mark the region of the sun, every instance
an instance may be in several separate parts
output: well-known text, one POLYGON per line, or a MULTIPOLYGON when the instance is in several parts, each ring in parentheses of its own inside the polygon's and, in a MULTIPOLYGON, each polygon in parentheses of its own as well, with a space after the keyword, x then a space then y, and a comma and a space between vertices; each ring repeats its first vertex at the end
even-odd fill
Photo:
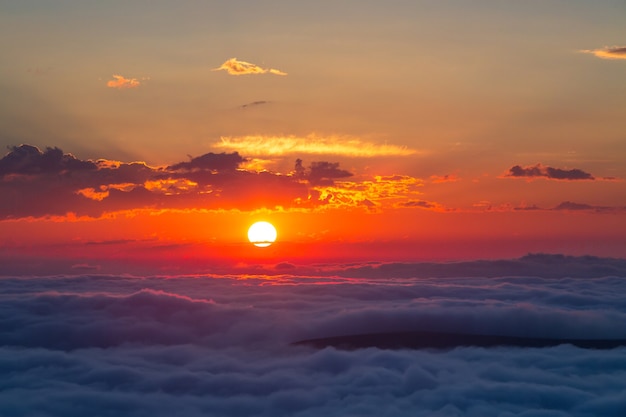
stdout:
POLYGON ((248 230, 248 238, 251 243, 258 247, 267 247, 271 245, 276 240, 277 236, 277 232, 274 226, 268 222, 264 221, 259 221, 250 226, 248 230))

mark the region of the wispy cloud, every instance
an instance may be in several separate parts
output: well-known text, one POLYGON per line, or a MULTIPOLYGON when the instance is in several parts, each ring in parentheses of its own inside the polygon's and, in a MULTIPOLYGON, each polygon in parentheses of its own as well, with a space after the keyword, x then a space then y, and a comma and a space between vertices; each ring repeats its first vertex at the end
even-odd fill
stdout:
POLYGON ((227 60, 219 67, 212 70, 217 71, 223 70, 232 75, 239 75, 262 74, 268 73, 276 75, 285 76, 288 74, 277 69, 269 68, 263 68, 255 64, 243 61, 240 61, 236 58, 232 58, 227 60))
POLYGON ((252 107, 259 106, 267 104, 269 104, 269 102, 265 100, 257 100, 259 101, 255 101, 241 105, 240 108, 242 109, 246 109, 252 107))
POLYGON ((213 146, 225 150, 239 151, 244 154, 259 156, 278 156, 292 154, 338 155, 356 157, 395 156, 406 156, 416 154, 416 150, 401 146, 368 142, 353 137, 309 135, 305 137, 287 136, 251 136, 239 137, 221 137, 221 141, 213 146))
POLYGON ((604 59, 610 59, 614 60, 621 59, 626 59, 626 46, 614 46, 610 47, 606 47, 597 49, 587 50, 582 50, 579 52, 591 54, 599 58, 604 59))
POLYGON ((534 178, 543 178, 557 180, 595 180, 595 176, 580 169, 563 169, 544 166, 541 164, 535 164, 537 165, 523 167, 519 165, 515 165, 508 170, 504 177, 521 178, 533 179, 534 178))
POLYGON ((398 207, 409 208, 418 208, 422 209, 435 211, 440 212, 451 211, 447 209, 442 205, 436 202, 421 200, 407 200, 409 201, 402 202, 397 205, 398 207))
POLYGON ((112 75, 113 79, 108 81, 106 85, 110 88, 125 89, 138 87, 142 83, 135 78, 125 78, 124 76, 117 74, 112 75))

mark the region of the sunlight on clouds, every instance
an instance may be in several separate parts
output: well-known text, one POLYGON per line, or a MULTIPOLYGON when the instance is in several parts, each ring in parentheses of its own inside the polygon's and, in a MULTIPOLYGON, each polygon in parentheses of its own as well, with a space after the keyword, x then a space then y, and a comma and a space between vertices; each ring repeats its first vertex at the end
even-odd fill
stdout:
POLYGON ((398 176, 376 176, 373 181, 351 182, 353 181, 338 181, 331 186, 315 187, 315 189, 319 194, 318 200, 324 202, 325 207, 330 208, 334 208, 344 206, 354 207, 359 206, 364 206, 371 210, 396 205, 401 201, 417 196, 421 194, 417 189, 423 185, 421 180, 412 177, 396 175, 398 176))
POLYGON ((229 75, 238 75, 261 74, 269 73, 271 74, 284 76, 288 74, 284 72, 277 69, 269 68, 263 68, 254 64, 248 62, 242 61, 237 60, 237 58, 231 58, 224 62, 220 67, 213 69, 213 71, 218 71, 222 70, 226 71, 229 75))
POLYGON ((114 80, 109 80, 106 85, 110 88, 126 89, 138 87, 141 83, 135 78, 125 78, 124 76, 117 74, 113 75, 114 80))
POLYGON ((100 187, 106 189, 101 191, 97 191, 93 188, 87 188, 81 189, 76 191, 77 194, 81 195, 86 198, 96 201, 101 201, 108 197, 109 196, 109 192, 106 188, 107 187, 100 187))
POLYGON ((144 187, 149 191, 158 192, 167 195, 175 195, 188 192, 195 191, 198 189, 198 183, 184 178, 180 178, 176 179, 169 179, 149 180, 144 183, 144 187))
POLYGON ((330 154, 357 157, 394 156, 405 156, 417 154, 416 150, 395 145, 377 144, 370 142, 365 142, 357 138, 338 136, 321 137, 316 135, 309 135, 305 137, 287 136, 256 136, 252 135, 241 137, 221 137, 221 141, 212 146, 221 149, 235 151, 251 155, 265 155, 276 156, 300 153, 324 155, 330 154))
POLYGON ((614 46, 612 47, 606 47, 598 49, 588 50, 582 50, 579 52, 585 53, 592 54, 597 57, 603 59, 610 59, 614 60, 621 59, 626 59, 626 46, 614 46))

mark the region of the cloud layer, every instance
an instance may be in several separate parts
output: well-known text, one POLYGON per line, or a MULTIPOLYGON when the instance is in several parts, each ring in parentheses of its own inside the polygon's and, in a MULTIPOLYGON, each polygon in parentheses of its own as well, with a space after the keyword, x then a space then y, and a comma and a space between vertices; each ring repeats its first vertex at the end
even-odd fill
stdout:
MULTIPOLYGON (((357 275, 351 278, 295 276, 221 276, 139 277, 98 275, 31 278, 2 278, 0 328, 0 414, 20 416, 42 415, 71 417, 87 415, 162 416, 371 416, 500 416, 621 416, 626 398, 626 348, 596 352, 567 345, 538 349, 502 348, 462 348, 426 351, 367 349, 348 352, 328 348, 319 350, 289 345, 294 340, 368 332, 417 330, 458 331, 530 337, 610 338, 626 337, 625 276, 598 275, 585 279, 554 274, 510 277, 388 278, 357 275)), ((591 267, 608 260, 577 258, 570 261, 591 267)), ((498 262, 483 263, 483 269, 499 270, 498 262)))
POLYGON ((288 74, 277 69, 269 68, 263 68, 254 64, 248 62, 237 60, 237 58, 230 58, 223 63, 220 67, 213 69, 213 71, 218 71, 222 70, 226 71, 229 75, 241 75, 262 74, 269 73, 275 75, 285 76, 288 74))

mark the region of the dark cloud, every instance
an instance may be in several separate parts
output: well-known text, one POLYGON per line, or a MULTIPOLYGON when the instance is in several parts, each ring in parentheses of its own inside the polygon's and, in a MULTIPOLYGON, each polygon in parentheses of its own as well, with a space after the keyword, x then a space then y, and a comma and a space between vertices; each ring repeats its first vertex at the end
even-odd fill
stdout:
POLYGON ((325 202, 309 199, 312 186, 331 185, 335 179, 348 177, 353 174, 339 168, 339 163, 323 162, 313 162, 311 166, 294 175, 282 175, 278 173, 246 171, 240 167, 247 160, 236 152, 230 153, 209 153, 166 167, 152 167, 142 162, 127 163, 104 160, 81 160, 56 148, 48 148, 43 152, 34 146, 22 145, 14 148, 0 161, 0 192, 4 197, 0 200, 0 219, 29 217, 64 216, 68 213, 84 216, 98 217, 107 212, 147 208, 176 209, 202 208, 254 210, 259 208, 298 207, 305 203, 308 208, 325 202))
POLYGON ((43 153, 36 147, 24 144, 19 146, 11 147, 9 152, 0 160, 0 177, 12 174, 34 175, 41 174, 54 174, 66 172, 89 170, 96 170, 97 166, 92 161, 82 161, 69 154, 64 154, 62 150, 56 147, 52 148, 48 147, 43 153))
POLYGON ((415 207, 428 209, 432 209, 437 207, 437 204, 422 200, 409 200, 411 201, 404 202, 400 204, 403 207, 415 207))
POLYGON ((297 159, 295 165, 295 172, 296 178, 307 180, 310 184, 315 186, 324 185, 333 185, 335 179, 346 178, 354 175, 348 171, 339 168, 339 163, 334 163, 323 161, 312 162, 309 168, 304 168, 302 159, 297 159))
POLYGON ((287 262, 283 262, 276 264, 274 267, 275 270, 278 271, 294 270, 298 267, 297 266, 291 263, 287 262))
POLYGON ((567 201, 565 201, 554 207, 554 210, 570 210, 572 211, 587 210, 606 209, 606 207, 600 207, 582 203, 578 203, 567 201))
POLYGON ((188 162, 183 162, 170 166, 168 169, 175 171, 182 170, 205 170, 214 172, 221 171, 234 171, 246 160, 236 152, 230 154, 224 153, 217 154, 211 152, 198 157, 193 158, 188 162))
POLYGON ((244 109, 263 105, 271 103, 269 101, 261 100, 257 100, 259 101, 254 101, 240 106, 240 108, 244 109))
POLYGON ((567 170, 536 164, 538 165, 523 167, 519 165, 511 167, 504 177, 525 178, 534 178, 541 177, 549 179, 562 180, 593 180, 595 179, 591 174, 579 169, 573 169, 567 170))
MULTIPOLYGON (((0 415, 13 416, 201 416, 467 416, 622 416, 626 383, 626 349, 590 350, 567 345, 544 348, 490 348, 462 347, 444 351, 368 349, 348 351, 290 346, 291 342, 302 339, 386 331, 448 331, 523 337, 626 338, 625 274, 583 279, 567 276, 577 266, 613 266, 617 260, 534 255, 507 266, 511 272, 524 263, 545 265, 547 272, 533 276, 501 277, 460 276, 432 278, 350 278, 289 275, 265 276, 220 276, 136 277, 113 275, 54 276, 2 279, 0 311, 0 415), (567 263, 572 263, 563 275, 544 278, 567 263)), ((481 269, 503 270, 499 261, 484 261, 481 269)), ((456 265, 459 272, 468 265, 456 265)))

